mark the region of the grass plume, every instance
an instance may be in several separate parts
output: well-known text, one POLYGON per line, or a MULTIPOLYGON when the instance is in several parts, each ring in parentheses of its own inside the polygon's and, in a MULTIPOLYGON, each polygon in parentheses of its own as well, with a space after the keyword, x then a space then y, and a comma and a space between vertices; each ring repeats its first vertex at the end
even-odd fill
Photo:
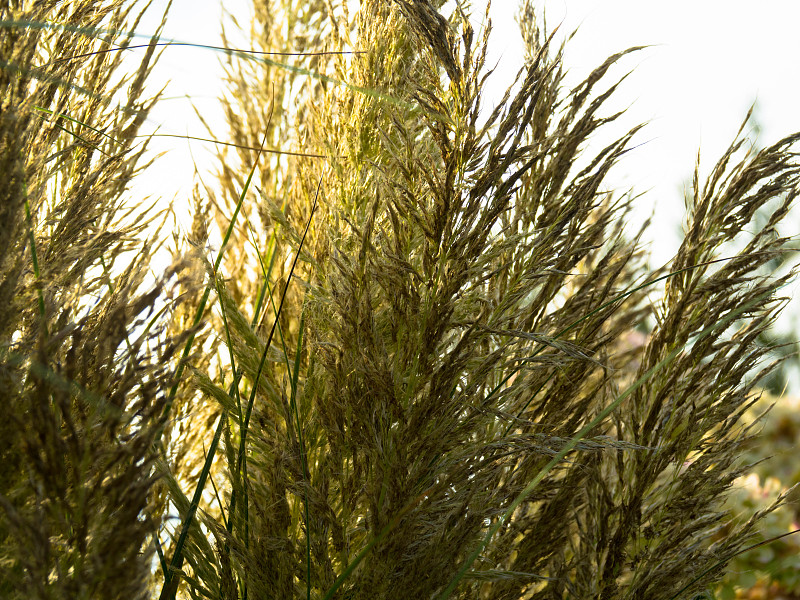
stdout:
POLYGON ((174 239, 174 267, 153 284, 144 274, 168 236, 157 212, 125 208, 120 199, 146 147, 134 141, 153 100, 139 101, 160 38, 154 36, 127 92, 125 110, 114 110, 108 100, 123 88, 112 77, 119 64, 109 31, 127 31, 128 4, 86 0, 4 8, 2 22, 69 23, 66 28, 2 27, 3 86, 1 211, 8 226, 0 230, 1 382, 10 417, 3 425, 2 590, 7 597, 243 598, 692 599, 713 589, 728 563, 752 543, 761 520, 785 498, 742 520, 727 514, 724 502, 736 478, 749 470, 740 457, 756 442, 756 422, 743 418, 759 398, 758 382, 776 367, 758 341, 784 305, 779 291, 794 276, 766 277, 764 267, 787 253, 788 241, 776 233, 798 194, 797 133, 761 150, 748 150, 743 128, 708 177, 697 171, 687 200, 686 237, 672 262, 654 270, 626 221, 637 197, 609 188, 605 178, 630 149, 639 126, 591 155, 589 138, 620 116, 605 107, 620 83, 608 74, 639 47, 610 56, 573 89, 564 89, 563 46, 539 26, 530 0, 520 7, 526 64, 495 110, 484 109, 490 27, 475 32, 463 7, 443 16, 441 0, 364 0, 353 14, 348 2, 275 0, 257 3, 247 52, 225 52, 227 132, 209 131, 220 142, 217 185, 195 190, 193 227, 187 240, 174 239), (748 226, 766 209, 766 225, 747 237, 748 226), (291 54, 291 65, 261 58, 266 53, 291 54), (223 242, 215 256, 206 253, 216 229, 223 242))

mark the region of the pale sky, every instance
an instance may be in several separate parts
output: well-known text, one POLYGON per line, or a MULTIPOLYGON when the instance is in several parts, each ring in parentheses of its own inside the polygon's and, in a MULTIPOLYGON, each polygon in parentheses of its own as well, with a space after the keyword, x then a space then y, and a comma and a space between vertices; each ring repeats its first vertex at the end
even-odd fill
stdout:
MULTIPOLYGON (((800 37, 795 33, 800 20, 800 0, 672 0, 668 2, 633 0, 549 0, 537 3, 546 11, 548 30, 559 24, 558 40, 577 30, 565 53, 569 84, 576 84, 609 55, 634 45, 652 46, 626 58, 612 77, 631 72, 608 111, 629 107, 616 133, 620 134, 641 121, 650 123, 638 136, 639 147, 622 160, 610 182, 646 194, 638 201, 643 215, 656 211, 654 252, 665 260, 678 242, 674 232, 680 227, 683 208, 681 190, 692 174, 697 153, 701 149, 701 173, 707 173, 732 140, 751 103, 757 101, 756 117, 761 129, 759 143, 764 146, 800 129, 800 37)), ((169 46, 157 68, 157 80, 172 79, 166 97, 187 96, 213 122, 221 116, 215 99, 221 91, 219 62, 221 55, 205 50, 169 46)), ((168 198, 190 196, 194 158, 202 168, 211 165, 209 144, 161 137, 155 147, 167 151, 141 189, 168 198)), ((174 0, 164 38, 215 45, 219 43, 221 4, 218 0, 174 0)), ((517 0, 495 0, 491 13, 494 25, 489 62, 499 64, 493 86, 499 93, 521 65, 521 44, 515 19, 517 0)), ((152 115, 147 126, 160 126, 160 133, 205 135, 187 100, 165 100, 152 115)), ((166 0, 154 0, 150 18, 140 28, 141 32, 153 32, 166 0)), ((226 0, 225 8, 246 20, 247 0, 226 0)), ((474 0, 472 23, 481 24, 486 0, 474 0)), ((796 330, 800 313, 796 301, 790 315, 796 330)), ((797 235, 800 230, 799 218, 783 233, 797 235)))

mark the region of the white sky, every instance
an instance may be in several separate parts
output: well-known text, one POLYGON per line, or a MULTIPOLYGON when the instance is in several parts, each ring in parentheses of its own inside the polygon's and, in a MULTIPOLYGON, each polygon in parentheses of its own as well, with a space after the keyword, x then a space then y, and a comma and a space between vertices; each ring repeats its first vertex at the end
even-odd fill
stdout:
MULTIPOLYGON (((675 246, 683 212, 681 187, 691 176, 698 149, 702 149, 701 172, 705 174, 728 146, 752 102, 757 101, 756 117, 761 129, 759 144, 767 145, 800 128, 800 37, 795 33, 800 20, 800 0, 672 0, 668 2, 633 0, 548 0, 537 3, 546 11, 548 30, 560 24, 559 39, 579 28, 575 37, 568 43, 565 62, 569 70, 568 83, 577 83, 609 55, 634 45, 652 46, 626 58, 612 77, 633 70, 608 110, 629 107, 617 134, 640 122, 650 122, 637 139, 641 146, 621 161, 611 181, 647 194, 639 200, 643 214, 656 210, 654 251, 664 260, 675 246)), ((220 118, 215 99, 221 91, 219 61, 222 56, 207 50, 167 47, 157 69, 157 80, 173 79, 165 94, 170 97, 187 95, 211 122, 220 118)), ((167 151, 141 189, 166 198, 190 196, 194 168, 192 158, 203 168, 211 165, 209 144, 161 137, 155 147, 167 151)), ((174 0, 164 37, 213 45, 219 43, 221 4, 218 0, 174 0)), ((489 63, 498 63, 495 89, 500 93, 521 64, 521 45, 514 17, 517 0, 496 0, 491 12, 494 26, 489 63)), ((149 124, 163 133, 205 135, 187 100, 167 100, 152 115, 149 124)), ((154 0, 150 18, 140 26, 140 32, 153 32, 166 0, 154 0)), ((225 0, 226 11, 246 16, 247 0, 225 0)), ((479 26, 484 10, 485 0, 474 0, 473 23, 479 26)), ((797 235, 800 225, 796 221, 785 233, 797 235)), ((795 325, 800 311, 792 309, 795 325)))

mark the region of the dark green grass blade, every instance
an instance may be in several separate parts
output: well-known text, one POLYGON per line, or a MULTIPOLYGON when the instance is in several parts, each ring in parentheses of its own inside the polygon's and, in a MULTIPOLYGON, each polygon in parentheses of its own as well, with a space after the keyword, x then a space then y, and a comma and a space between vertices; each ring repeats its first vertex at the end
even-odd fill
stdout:
POLYGON ((165 574, 168 570, 168 566, 164 555, 162 546, 160 541, 158 537, 158 532, 154 536, 154 543, 162 570, 165 574))
POLYGON ((194 520, 206 481, 209 476, 210 466, 219 443, 224 426, 226 416, 224 412, 220 416, 218 426, 209 448, 206 462, 202 471, 193 497, 186 515, 183 521, 181 531, 168 569, 165 575, 165 580, 160 595, 159 600, 174 599, 180 579, 177 575, 183 564, 184 557, 183 551, 190 527, 194 520))
MULTIPOLYGON (((240 437, 240 445, 236 468, 237 474, 241 470, 245 460, 246 439, 258 384, 274 334, 279 325, 279 319, 290 283, 316 209, 322 182, 322 178, 320 178, 309 218, 306 224, 304 232, 291 266, 287 281, 282 293, 279 305, 275 314, 274 321, 264 348, 248 401, 246 414, 241 426, 240 437)), ((232 515, 235 509, 236 498, 234 492, 232 494, 230 514, 232 515)), ((284 357, 288 359, 286 350, 284 345, 284 357)), ((302 434, 299 433, 301 442, 302 449, 302 434)), ((268 277, 264 283, 268 286, 268 277)), ((308 518, 306 501, 306 519, 308 518)), ((308 540, 308 525, 306 534, 308 540)), ((243 501, 247 502, 247 495, 243 501)))
POLYGON ((268 252, 270 256, 270 263, 268 268, 264 269, 263 261, 256 245, 256 249, 265 279, 264 283, 261 287, 254 312, 254 318, 250 326, 254 328, 258 325, 258 316, 269 289, 268 282, 274 264, 276 252, 276 238, 274 230, 271 239, 270 244, 268 247, 268 252))
MULTIPOLYGON (((252 180, 257 165, 261 155, 261 149, 259 151, 244 186, 225 234, 217 257, 212 268, 215 273, 219 270, 225 250, 234 229, 237 218, 252 180)), ((194 333, 192 333, 186 343, 176 372, 175 381, 169 393, 163 415, 164 419, 170 413, 187 359, 194 341, 194 333)), ((202 319, 212 286, 210 283, 206 288, 200 302, 191 327, 196 328, 202 319)), ((266 141, 266 133, 262 143, 262 148, 266 141)))
POLYGON ((86 128, 103 136, 110 140, 119 143, 116 139, 103 131, 70 116, 64 113, 56 113, 52 110, 37 106, 32 106, 33 110, 51 115, 55 115, 58 119, 63 119, 86 128))
MULTIPOLYGON (((210 483, 211 483, 215 498, 219 505, 220 509, 220 513, 223 523, 223 524, 227 529, 229 520, 226 517, 224 506, 220 495, 217 487, 214 481, 213 477, 209 477, 210 483)), ((206 460, 208 454, 204 446, 204 456, 206 460)))
MULTIPOLYGON (((32 106, 33 110, 44 113, 49 114, 87 128, 99 134, 104 136, 115 143, 120 144, 120 142, 108 134, 81 121, 73 118, 63 113, 55 113, 54 111, 37 106, 32 106)), ((98 151, 107 156, 111 156, 109 154, 96 145, 87 140, 78 134, 65 128, 56 122, 56 127, 78 139, 86 145, 98 151)), ((145 138, 150 136, 141 136, 145 138)))
MULTIPOLYGON (((201 472, 195 492, 188 511, 182 525, 181 533, 178 539, 169 570, 165 575, 165 580, 160 596, 160 600, 174 600, 179 580, 175 575, 183 563, 183 549, 202 494, 221 435, 223 429, 224 419, 221 417, 209 450, 207 459, 201 472)), ((263 369, 276 327, 277 321, 271 329, 253 384, 241 433, 242 440, 246 438, 249 421, 251 415, 260 376, 263 369)), ((278 310, 278 316, 282 309, 290 282, 315 211, 322 182, 320 179, 311 213, 285 285, 278 310)), ((223 250, 232 230, 233 223, 243 201, 246 189, 250 182, 255 168, 254 164, 232 220, 215 266, 215 270, 219 268, 223 250)), ((207 287, 203 298, 207 301, 211 287, 207 287)), ((235 378, 231 387, 238 386, 238 378, 235 378)), ((231 520, 233 515, 233 502, 229 513, 231 520)), ((202 311, 198 307, 198 315, 202 311)), ((187 350, 184 355, 189 355, 187 350)))
MULTIPOLYGON (((276 254, 276 233, 273 231, 268 249, 270 256, 270 263, 268 268, 264 267, 262 256, 254 240, 254 244, 264 276, 264 282, 261 287, 251 323, 251 328, 255 329, 258 323, 264 299, 269 293, 269 302, 272 303, 272 298, 269 283, 269 279, 275 262, 276 254)), ((233 474, 233 477, 238 478, 242 472, 246 480, 247 466, 246 456, 242 447, 241 454, 241 461, 237 460, 233 474)), ((245 530, 245 545, 249 547, 249 523, 247 490, 246 481, 243 485, 245 497, 244 502, 245 530)), ((236 490, 234 487, 231 494, 230 513, 235 513, 237 499, 236 490)), ((226 528, 229 534, 232 533, 233 519, 229 519, 226 528)), ((252 227, 250 227, 251 234, 252 236, 252 227)), ((241 406, 239 409, 241 414, 241 406)))
MULTIPOLYGON (((292 277, 311 223, 316 209, 322 182, 322 178, 320 178, 309 218, 307 223, 297 251, 293 260, 287 280, 283 290, 277 313, 279 316, 285 300, 288 287, 292 277)), ((248 402, 247 410, 242 430, 242 437, 246 437, 256 393, 257 385, 253 385, 248 402)), ((277 318, 271 329, 255 378, 256 383, 259 380, 263 367, 266 362, 267 353, 271 343, 277 324, 277 318)))
MULTIPOLYGON (((321 177, 317 186, 317 191, 304 232, 292 264, 277 310, 272 299, 272 292, 269 286, 269 278, 275 259, 275 252, 273 251, 268 271, 264 269, 264 262, 261 258, 261 254, 256 245, 256 250, 264 277, 264 284, 262 288, 262 294, 265 288, 269 297, 268 303, 272 305, 274 319, 257 371, 255 381, 259 380, 266 361, 268 352, 277 328, 278 334, 283 344, 283 337, 279 318, 290 282, 301 251, 317 207, 317 202, 322 184, 321 177)), ((236 465, 237 474, 242 467, 245 453, 244 451, 247 440, 247 433, 253 408, 257 386, 255 384, 248 399, 247 412, 242 423, 242 433, 240 439, 239 454, 236 465)), ((289 356, 285 345, 283 345, 283 355, 286 362, 286 367, 291 378, 291 369, 289 365, 289 356)), ((235 497, 231 502, 231 506, 235 506, 235 497)))
MULTIPOLYGON (((219 301, 221 313, 223 321, 223 327, 225 331, 227 345, 229 352, 230 369, 233 373, 237 373, 235 354, 234 356, 233 345, 227 315, 223 299, 223 292, 219 284, 219 275, 215 268, 213 275, 215 287, 219 301)), ((237 407, 241 418, 241 402, 238 385, 234 385, 232 389, 237 403, 237 407)))
MULTIPOLYGON (((170 565, 170 569, 165 574, 165 579, 160 596, 161 600, 174 597, 179 579, 175 576, 175 572, 180 569, 183 563, 183 549, 193 520, 202 495, 219 442, 226 416, 223 412, 211 444, 188 511, 183 523, 170 565)), ((214 273, 219 270, 226 246, 232 234, 238 214, 241 208, 253 177, 261 154, 259 153, 254 162, 244 186, 224 237, 213 269, 214 273)), ((191 333, 187 341, 176 371, 175 381, 169 393, 162 417, 165 423, 174 401, 184 368, 194 340, 194 332, 191 333)), ((215 283, 207 285, 198 307, 192 326, 195 329, 201 321, 212 288, 215 283)), ((238 389, 238 378, 234 377, 232 392, 238 389)), ((159 430, 156 440, 158 441, 163 433, 163 427, 159 430)), ((265 135, 262 145, 267 141, 265 135)))
MULTIPOLYGON (((257 390, 257 383, 260 379, 261 373, 266 362, 267 354, 277 327, 279 327, 279 318, 285 299, 287 290, 295 269, 298 260, 309 228, 315 212, 321 187, 322 179, 320 178, 311 213, 308 220, 298 249, 293 261, 287 281, 282 293, 279 305, 276 312, 274 321, 264 348, 248 401, 247 409, 241 427, 239 454, 236 467, 237 473, 240 469, 244 458, 247 433, 257 390)), ((235 497, 232 496, 231 507, 235 506, 235 497)), ((286 353, 284 350, 284 355, 286 358, 286 353)), ((268 285, 266 281, 264 285, 268 285)))
MULTIPOLYGON (((235 375, 234 382, 230 389, 235 393, 240 420, 242 417, 242 409, 238 383, 238 379, 242 373, 236 369, 231 338, 221 294, 218 287, 217 291, 223 316, 230 356, 231 368, 235 375)), ((241 487, 244 495, 244 503, 245 547, 249 549, 249 510, 246 455, 242 455, 241 469, 237 462, 237 468, 233 476, 238 479, 242 475, 241 487)), ((268 288, 269 273, 274 265, 276 240, 275 231, 271 237, 271 256, 269 272, 265 271, 265 281, 261 287, 250 327, 255 328, 258 322, 263 301, 268 288)), ((222 512, 223 524, 230 535, 232 531, 236 507, 236 487, 233 485, 229 515, 229 519, 225 519, 224 508, 222 512)), ((214 481, 210 478, 218 502, 222 510, 222 503, 214 481)), ((247 600, 247 587, 246 582, 240 582, 243 598, 247 600)), ((226 542, 223 550, 226 554, 230 552, 229 544, 226 542)), ((259 258, 263 269, 263 262, 256 246, 259 258)), ((248 221, 248 226, 252 234, 252 227, 248 221)), ((207 456, 205 461, 211 464, 207 456)))

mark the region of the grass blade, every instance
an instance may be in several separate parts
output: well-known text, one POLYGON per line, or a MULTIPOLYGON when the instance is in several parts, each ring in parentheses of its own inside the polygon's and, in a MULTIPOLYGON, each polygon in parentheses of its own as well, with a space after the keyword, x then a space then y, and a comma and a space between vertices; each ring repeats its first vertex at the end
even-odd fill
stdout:
MULTIPOLYGON (((225 418, 225 412, 220 418, 217 429, 213 438, 191 502, 189 510, 184 520, 170 565, 170 569, 165 575, 165 579, 160 596, 161 600, 174 598, 179 580, 175 576, 175 572, 180 569, 183 563, 183 548, 202 495, 223 429, 225 418)), ((260 157, 260 151, 254 162, 240 196, 228 227, 223 239, 217 258, 213 266, 214 274, 218 271, 223 257, 225 248, 232 234, 238 214, 240 211, 260 157)), ((187 339, 176 373, 174 383, 170 390, 162 417, 164 421, 171 410, 177 391, 194 339, 194 332, 187 339)), ((192 327, 196 328, 200 323, 209 297, 212 284, 207 285, 196 312, 192 327)), ((238 377, 234 377, 231 390, 238 389, 238 377)), ((163 433, 163 426, 158 435, 156 442, 163 433)), ((262 147, 266 140, 266 135, 262 142, 262 147)))

